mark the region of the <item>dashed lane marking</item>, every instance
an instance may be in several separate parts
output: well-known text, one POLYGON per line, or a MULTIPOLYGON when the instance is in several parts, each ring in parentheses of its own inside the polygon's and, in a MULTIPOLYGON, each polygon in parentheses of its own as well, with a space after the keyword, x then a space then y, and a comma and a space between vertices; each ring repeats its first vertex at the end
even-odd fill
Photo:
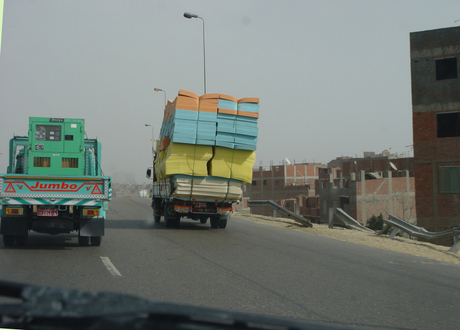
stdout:
POLYGON ((102 257, 101 255, 101 259, 103 263, 107 269, 111 274, 111 275, 116 276, 122 276, 121 274, 113 264, 108 257, 102 257))

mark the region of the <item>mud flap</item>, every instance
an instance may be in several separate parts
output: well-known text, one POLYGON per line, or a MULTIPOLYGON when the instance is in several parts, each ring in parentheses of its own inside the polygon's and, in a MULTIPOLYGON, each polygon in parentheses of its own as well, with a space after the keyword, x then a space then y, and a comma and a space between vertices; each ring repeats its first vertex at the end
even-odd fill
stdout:
POLYGON ((27 224, 27 218, 15 217, 7 217, 3 216, 0 220, 1 223, 0 228, 0 234, 5 235, 27 235, 28 231, 27 224))
POLYGON ((93 218, 89 219, 81 219, 80 222, 80 236, 104 236, 104 223, 105 219, 103 218, 93 218))

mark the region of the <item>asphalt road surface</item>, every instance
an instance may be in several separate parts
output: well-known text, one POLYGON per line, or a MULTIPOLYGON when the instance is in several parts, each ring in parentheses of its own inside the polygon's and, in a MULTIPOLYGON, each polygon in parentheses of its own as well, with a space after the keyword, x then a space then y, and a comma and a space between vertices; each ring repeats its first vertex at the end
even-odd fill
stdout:
POLYGON ((5 248, 0 242, 0 279, 55 286, 75 288, 92 291, 112 291, 133 294, 144 298, 294 318, 374 329, 454 329, 459 328, 460 280, 460 266, 336 240, 282 228, 259 224, 233 217, 225 229, 211 229, 210 225, 183 218, 180 229, 166 228, 164 222, 154 224, 149 199, 114 198, 110 204, 105 234, 100 247, 78 247, 76 234, 51 236, 32 232, 25 247, 5 248))

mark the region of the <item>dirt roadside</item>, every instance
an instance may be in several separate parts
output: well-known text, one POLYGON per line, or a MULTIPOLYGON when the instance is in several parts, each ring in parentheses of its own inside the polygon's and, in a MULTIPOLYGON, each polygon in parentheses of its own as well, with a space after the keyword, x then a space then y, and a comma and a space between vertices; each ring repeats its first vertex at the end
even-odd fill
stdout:
POLYGON ((243 212, 234 212, 233 216, 258 223, 275 226, 340 240, 398 252, 454 264, 460 265, 460 252, 456 253, 447 252, 449 247, 442 246, 402 237, 398 237, 391 239, 384 235, 379 235, 372 233, 367 233, 352 229, 348 229, 340 227, 328 228, 328 225, 322 224, 313 224, 313 228, 307 228, 299 224, 292 220, 285 218, 274 218, 266 216, 254 215, 243 212))

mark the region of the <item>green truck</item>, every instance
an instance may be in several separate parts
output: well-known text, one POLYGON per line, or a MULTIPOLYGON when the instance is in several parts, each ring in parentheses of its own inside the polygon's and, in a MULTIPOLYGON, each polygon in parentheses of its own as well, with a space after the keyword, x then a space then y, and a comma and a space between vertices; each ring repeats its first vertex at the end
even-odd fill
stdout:
POLYGON ((83 246, 90 245, 99 246, 104 232, 106 213, 111 195, 111 177, 101 175, 101 144, 95 139, 85 138, 85 119, 75 119, 30 117, 28 136, 14 136, 9 142, 9 165, 6 174, 0 174, 0 231, 5 246, 26 245, 29 231, 52 234, 78 232, 78 245, 83 246))

